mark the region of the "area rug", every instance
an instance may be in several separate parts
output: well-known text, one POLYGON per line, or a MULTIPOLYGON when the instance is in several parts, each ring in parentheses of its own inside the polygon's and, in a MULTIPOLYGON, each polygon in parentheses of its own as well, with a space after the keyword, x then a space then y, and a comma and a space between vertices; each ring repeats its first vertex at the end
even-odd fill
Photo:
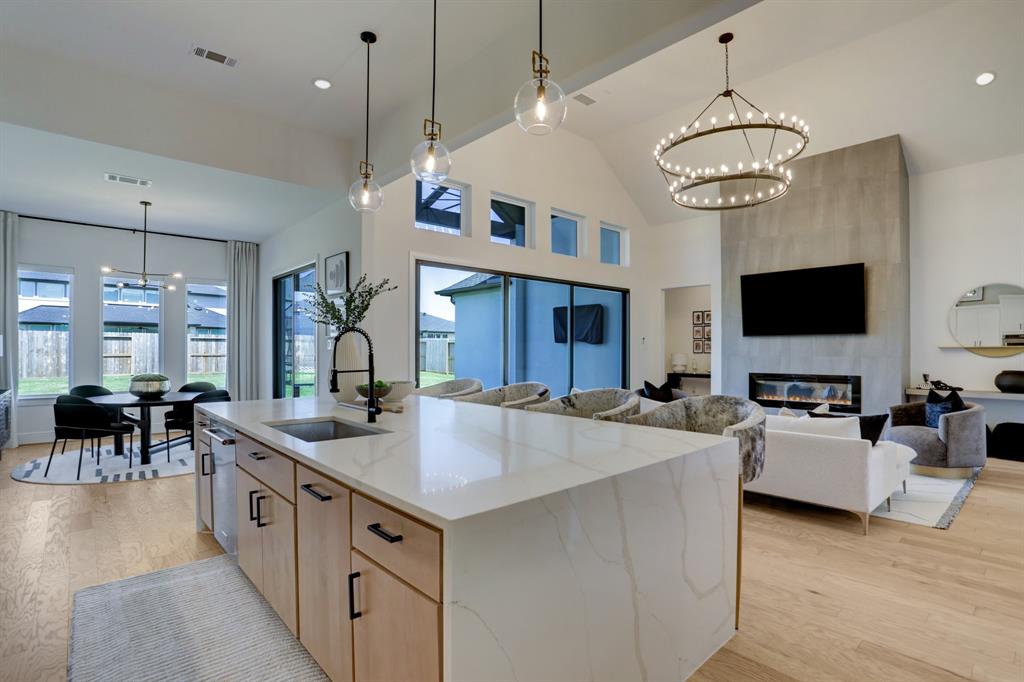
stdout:
POLYGON ((75 682, 122 680, 141 682, 179 680, 262 681, 325 680, 329 679, 252 585, 228 554, 81 590, 74 595, 69 654, 68 680, 75 682))
POLYGON ((194 472, 194 454, 186 442, 171 448, 169 463, 166 451, 160 451, 152 454, 150 466, 141 467, 138 446, 134 452, 130 469, 126 446, 124 454, 120 457, 115 456, 113 445, 106 445, 99 448, 100 455, 98 465, 87 446, 83 454, 80 480, 75 480, 78 468, 79 448, 68 449, 61 455, 59 443, 48 473, 44 478, 48 455, 28 461, 13 468, 10 475, 14 480, 31 483, 65 485, 111 483, 141 481, 190 474, 194 472))
POLYGON ((948 529, 959 512, 973 487, 980 472, 980 468, 968 479, 948 479, 911 474, 907 480, 907 493, 900 490, 891 496, 891 511, 884 503, 872 512, 872 516, 943 529, 948 529))

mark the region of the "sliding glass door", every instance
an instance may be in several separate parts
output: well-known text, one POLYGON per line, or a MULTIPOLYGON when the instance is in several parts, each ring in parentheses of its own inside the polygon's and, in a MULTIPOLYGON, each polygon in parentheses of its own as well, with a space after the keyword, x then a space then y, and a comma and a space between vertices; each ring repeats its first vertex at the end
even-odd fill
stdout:
POLYGON ((275 398, 285 398, 314 396, 316 391, 316 324, 303 312, 315 294, 316 272, 315 266, 311 265, 273 279, 274 305, 273 336, 274 370, 273 382, 275 398))
POLYGON ((420 261, 417 265, 418 306, 417 317, 417 380, 422 387, 453 378, 479 378, 487 388, 512 383, 537 380, 546 384, 554 396, 566 395, 573 388, 625 387, 627 382, 627 349, 628 292, 568 282, 467 269, 420 261))

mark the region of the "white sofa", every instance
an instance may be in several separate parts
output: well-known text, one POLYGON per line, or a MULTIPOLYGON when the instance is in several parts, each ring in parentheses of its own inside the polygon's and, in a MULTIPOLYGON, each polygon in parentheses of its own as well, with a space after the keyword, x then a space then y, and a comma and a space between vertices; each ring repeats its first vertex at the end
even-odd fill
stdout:
POLYGON ((916 455, 910 448, 896 443, 881 440, 873 447, 869 440, 860 439, 859 422, 855 419, 816 419, 772 416, 767 416, 764 471, 759 478, 746 484, 744 490, 851 511, 861 518, 865 536, 868 532, 869 515, 906 481, 909 474, 909 463, 916 455))

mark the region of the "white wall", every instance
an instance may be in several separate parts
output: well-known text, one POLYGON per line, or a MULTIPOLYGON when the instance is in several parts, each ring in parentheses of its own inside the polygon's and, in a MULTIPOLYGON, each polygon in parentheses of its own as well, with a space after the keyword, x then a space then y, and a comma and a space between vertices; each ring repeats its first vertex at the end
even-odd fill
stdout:
MULTIPOLYGON (((135 269, 141 264, 142 234, 43 221, 25 219, 20 222, 17 245, 19 265, 42 269, 53 267, 74 274, 71 298, 72 334, 71 385, 101 383, 102 290, 100 264, 135 269)), ((185 383, 187 366, 187 329, 185 284, 190 281, 221 282, 226 281, 226 256, 225 243, 150 235, 148 268, 157 272, 183 272, 185 277, 176 291, 164 291, 161 303, 162 326, 161 349, 161 371, 169 376, 173 387, 185 383)), ((52 399, 22 399, 17 406, 19 442, 42 442, 52 439, 52 399)))
POLYGON ((451 179, 470 186, 464 202, 469 214, 469 235, 453 236, 414 228, 414 178, 410 174, 386 186, 382 211, 366 219, 363 230, 363 257, 372 278, 388 277, 400 288, 376 301, 369 320, 381 378, 413 378, 415 364, 413 343, 415 304, 414 261, 418 259, 623 288, 631 290, 630 347, 630 385, 638 385, 644 375, 662 375, 661 351, 650 344, 662 334, 639 312, 645 300, 658 292, 650 286, 643 261, 648 230, 641 214, 592 143, 563 130, 544 138, 530 137, 511 124, 456 151, 451 179), (490 243, 489 203, 492 191, 534 202, 535 248, 520 248, 490 243), (547 217, 552 207, 586 217, 587 251, 582 257, 572 258, 550 252, 550 223, 547 217), (601 220, 628 229, 630 259, 626 268, 599 263, 599 233, 601 220))
MULTIPOLYGON (((273 277, 312 263, 317 264, 318 282, 323 283, 323 262, 325 258, 346 250, 350 252, 350 281, 353 285, 362 271, 360 219, 345 197, 312 216, 284 229, 260 244, 259 311, 260 396, 265 399, 273 397, 273 277)), ((316 375, 318 391, 325 395, 327 390, 326 373, 330 363, 329 340, 324 337, 322 328, 318 328, 317 339, 318 366, 316 375)))
MULTIPOLYGON (((942 350, 939 346, 956 346, 947 324, 948 311, 964 291, 980 285, 1002 283, 1024 286, 1024 155, 1017 155, 917 176, 910 177, 911 337, 911 382, 920 382, 923 371, 952 384, 971 389, 995 390, 993 379, 1003 369, 1024 369, 1024 354, 1012 358, 996 359, 981 357, 962 349, 942 350)), ((1008 411, 1005 418, 1024 422, 1024 409, 1018 405, 997 405, 992 401, 986 403, 986 410, 1008 411)))
POLYGON ((666 289, 664 293, 665 299, 665 348, 664 359, 666 372, 671 371, 671 356, 676 353, 682 353, 687 359, 687 371, 694 371, 698 368, 709 367, 712 355, 703 353, 697 354, 693 353, 693 311, 711 311, 711 285, 701 285, 666 289))

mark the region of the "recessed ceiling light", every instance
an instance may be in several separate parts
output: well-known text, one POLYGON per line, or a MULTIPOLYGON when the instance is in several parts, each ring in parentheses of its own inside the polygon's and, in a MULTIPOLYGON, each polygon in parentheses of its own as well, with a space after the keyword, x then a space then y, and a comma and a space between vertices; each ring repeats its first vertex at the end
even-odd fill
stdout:
POLYGON ((313 79, 313 85, 317 88, 323 90, 329 89, 332 84, 329 80, 321 78, 313 79))
POLYGON ((976 80, 976 84, 980 86, 985 86, 991 83, 995 80, 995 74, 990 72, 983 72, 977 76, 976 80))

